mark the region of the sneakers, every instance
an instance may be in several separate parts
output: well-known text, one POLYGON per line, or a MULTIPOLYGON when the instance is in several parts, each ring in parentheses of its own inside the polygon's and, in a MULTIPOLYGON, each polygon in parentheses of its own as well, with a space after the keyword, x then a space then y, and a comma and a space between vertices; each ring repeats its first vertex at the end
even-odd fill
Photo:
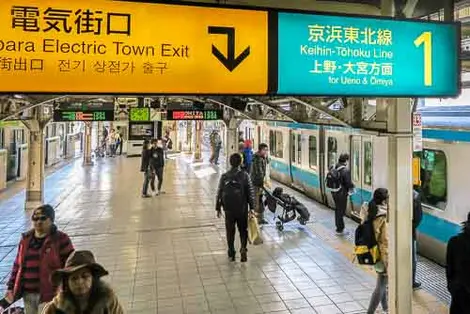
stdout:
POLYGON ((147 194, 143 194, 142 197, 143 198, 150 198, 151 196, 147 194))

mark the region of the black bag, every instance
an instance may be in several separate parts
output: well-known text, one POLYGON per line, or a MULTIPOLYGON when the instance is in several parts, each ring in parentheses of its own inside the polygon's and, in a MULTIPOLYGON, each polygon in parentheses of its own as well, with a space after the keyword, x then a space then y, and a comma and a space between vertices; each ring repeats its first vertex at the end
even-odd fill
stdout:
POLYGON ((244 195, 243 172, 239 171, 231 176, 226 177, 223 183, 222 192, 222 204, 225 211, 239 211, 243 210, 243 207, 245 203, 244 195))
POLYGON ((172 150, 173 144, 171 139, 168 139, 167 148, 170 150, 172 150))
POLYGON ((332 192, 338 192, 341 188, 341 170, 346 167, 345 166, 341 166, 337 168, 334 166, 332 166, 327 174, 325 181, 326 187, 332 192))
POLYGON ((355 254, 358 260, 359 264, 364 265, 374 265, 378 262, 380 258, 380 254, 374 231, 373 225, 373 221, 367 221, 357 227, 355 233, 355 254))
POLYGON ((299 203, 295 205, 295 209, 303 221, 307 222, 310 218, 310 214, 308 210, 305 205, 301 204, 303 203, 299 203))

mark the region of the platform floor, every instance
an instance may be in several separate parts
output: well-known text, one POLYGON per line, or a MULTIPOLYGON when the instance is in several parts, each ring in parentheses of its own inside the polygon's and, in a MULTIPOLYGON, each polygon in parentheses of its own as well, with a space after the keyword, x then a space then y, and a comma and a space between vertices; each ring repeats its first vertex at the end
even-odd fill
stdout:
MULTIPOLYGON (((142 175, 139 171, 140 159, 122 157, 98 160, 94 166, 83 168, 79 161, 69 164, 50 175, 46 180, 46 201, 56 206, 58 226, 69 234, 77 248, 93 250, 97 258, 110 272, 108 280, 117 292, 120 300, 128 313, 225 313, 364 313, 375 283, 373 271, 351 263, 352 244, 346 239, 337 238, 323 221, 330 212, 310 201, 308 205, 316 219, 304 227, 294 223, 288 224, 283 232, 278 232, 273 224, 263 227, 264 245, 249 248, 249 261, 245 264, 228 262, 226 256, 225 234, 223 221, 215 218, 214 201, 219 175, 218 168, 205 163, 193 163, 189 156, 182 155, 166 163, 164 189, 168 193, 149 199, 142 199, 140 195, 142 175)), ((16 252, 16 246, 21 233, 29 228, 30 213, 23 211, 24 191, 12 196, 8 193, 0 194, 0 210, 3 218, 0 222, 0 277, 3 290, 16 252)), ((446 306, 426 291, 414 292, 414 313, 447 313, 446 306)))

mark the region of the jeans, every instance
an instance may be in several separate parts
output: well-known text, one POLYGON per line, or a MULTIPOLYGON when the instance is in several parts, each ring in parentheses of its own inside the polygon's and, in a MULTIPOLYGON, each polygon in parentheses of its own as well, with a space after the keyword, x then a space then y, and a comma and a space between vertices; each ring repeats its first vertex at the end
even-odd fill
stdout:
POLYGON ((214 152, 214 157, 213 162, 216 164, 218 164, 218 161, 220 153, 221 147, 215 147, 214 152))
POLYGON ((25 314, 41 314, 45 305, 45 303, 41 303, 40 300, 40 295, 37 293, 25 293, 23 297, 25 314))
POLYGON ((344 220, 344 216, 346 212, 347 202, 347 192, 346 194, 341 191, 333 193, 332 194, 335 204, 335 220, 336 230, 337 232, 341 232, 344 230, 345 226, 344 220))
POLYGON ((387 289, 388 282, 388 278, 386 273, 377 273, 377 283, 374 291, 371 298, 367 312, 367 314, 374 314, 379 304, 380 303, 381 303, 383 310, 386 311, 388 310, 387 289))
POLYGON ((144 180, 142 192, 142 195, 147 195, 148 187, 151 180, 152 175, 150 170, 148 170, 144 172, 144 180))
POLYGON ((265 209, 262 203, 262 201, 263 187, 260 187, 254 186, 255 198, 255 202, 254 207, 255 205, 255 209, 254 209, 258 219, 260 220, 264 219, 264 211, 265 209))
POLYGON ((417 259, 417 242, 414 238, 412 244, 412 282, 413 284, 416 283, 416 277, 417 259))
POLYGON ((150 180, 151 189, 154 191, 155 191, 155 176, 157 177, 158 181, 158 190, 160 193, 163 181, 163 172, 164 168, 162 167, 155 169, 155 175, 152 174, 150 180))
POLYGON ((235 238, 235 230, 237 225, 240 236, 241 246, 241 251, 246 250, 247 246, 248 236, 248 213, 246 212, 235 213, 225 211, 225 221, 227 241, 228 248, 229 254, 235 254, 235 244, 234 246, 235 238))

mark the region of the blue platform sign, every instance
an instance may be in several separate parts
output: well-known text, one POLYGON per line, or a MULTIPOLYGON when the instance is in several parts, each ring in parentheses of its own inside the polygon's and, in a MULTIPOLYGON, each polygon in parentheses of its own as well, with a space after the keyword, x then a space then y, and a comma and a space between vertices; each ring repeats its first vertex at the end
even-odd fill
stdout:
POLYGON ((316 95, 390 97, 451 97, 460 94, 460 25, 456 24, 357 17, 303 14, 299 13, 279 13, 278 28, 278 94, 291 95, 316 95))

